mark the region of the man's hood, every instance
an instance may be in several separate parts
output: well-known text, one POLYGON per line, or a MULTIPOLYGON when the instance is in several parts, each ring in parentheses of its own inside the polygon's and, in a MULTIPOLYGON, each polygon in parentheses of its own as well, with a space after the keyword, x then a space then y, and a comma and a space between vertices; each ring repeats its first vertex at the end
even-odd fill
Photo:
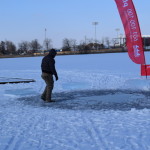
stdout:
POLYGON ((49 55, 53 57, 54 58, 55 57, 57 53, 55 49, 51 49, 49 52, 49 55))

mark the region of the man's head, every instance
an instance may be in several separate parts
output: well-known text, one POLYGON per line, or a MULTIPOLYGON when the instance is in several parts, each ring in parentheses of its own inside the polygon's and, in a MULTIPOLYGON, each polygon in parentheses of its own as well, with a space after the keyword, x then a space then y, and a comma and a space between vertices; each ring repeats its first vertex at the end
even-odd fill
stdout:
POLYGON ((57 53, 55 49, 51 49, 49 52, 49 56, 50 55, 54 58, 55 57, 57 53))

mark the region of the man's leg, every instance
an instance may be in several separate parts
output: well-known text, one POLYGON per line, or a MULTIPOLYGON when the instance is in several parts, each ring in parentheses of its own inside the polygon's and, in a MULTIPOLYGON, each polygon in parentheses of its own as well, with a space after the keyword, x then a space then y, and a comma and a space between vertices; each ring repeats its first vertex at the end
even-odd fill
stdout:
POLYGON ((47 77, 46 82, 47 86, 46 91, 46 101, 50 102, 51 101, 51 97, 54 84, 53 77, 52 75, 48 75, 48 79, 47 77))
POLYGON ((51 74, 43 73, 42 72, 42 77, 46 84, 46 87, 41 97, 42 99, 43 97, 46 101, 50 102, 51 100, 51 96, 54 84, 53 77, 51 74))
POLYGON ((46 96, 47 86, 46 86, 41 96, 41 100, 42 98, 45 102, 46 99, 46 96))

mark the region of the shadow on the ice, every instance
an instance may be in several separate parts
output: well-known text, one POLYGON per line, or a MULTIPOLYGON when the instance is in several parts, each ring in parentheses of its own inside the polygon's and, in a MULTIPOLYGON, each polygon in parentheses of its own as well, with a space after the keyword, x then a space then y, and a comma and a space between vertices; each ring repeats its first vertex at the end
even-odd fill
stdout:
POLYGON ((55 102, 51 103, 46 103, 42 100, 40 99, 40 95, 38 95, 30 97, 24 97, 18 98, 18 100, 27 105, 31 105, 35 107, 45 107, 63 109, 82 110, 88 110, 86 109, 97 110, 124 110, 122 111, 133 109, 131 108, 139 109, 143 109, 145 108, 150 109, 150 94, 149 92, 141 91, 132 91, 114 90, 86 90, 82 91, 76 91, 68 92, 54 93, 53 96, 54 100, 55 98, 55 102))

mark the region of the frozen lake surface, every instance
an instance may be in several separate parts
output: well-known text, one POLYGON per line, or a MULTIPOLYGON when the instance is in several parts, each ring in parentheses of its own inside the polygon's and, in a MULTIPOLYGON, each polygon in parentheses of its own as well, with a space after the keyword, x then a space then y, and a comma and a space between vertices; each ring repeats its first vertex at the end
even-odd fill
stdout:
MULTIPOLYGON (((99 54, 83 55, 61 56, 56 56, 56 66, 59 76, 59 80, 55 84, 53 92, 53 98, 57 102, 53 103, 45 103, 40 99, 40 95, 44 89, 45 84, 41 78, 40 64, 43 57, 15 58, 0 59, 0 68, 1 70, 0 77, 32 79, 36 80, 36 82, 30 83, 10 84, 0 85, 0 150, 22 150, 26 149, 37 150, 46 150, 50 149, 55 150, 121 150, 146 150, 150 149, 150 80, 140 76, 140 65, 135 64, 128 58, 127 53, 122 53, 118 54, 99 54)), ((149 53, 146 53, 146 57, 149 58, 149 53)))

